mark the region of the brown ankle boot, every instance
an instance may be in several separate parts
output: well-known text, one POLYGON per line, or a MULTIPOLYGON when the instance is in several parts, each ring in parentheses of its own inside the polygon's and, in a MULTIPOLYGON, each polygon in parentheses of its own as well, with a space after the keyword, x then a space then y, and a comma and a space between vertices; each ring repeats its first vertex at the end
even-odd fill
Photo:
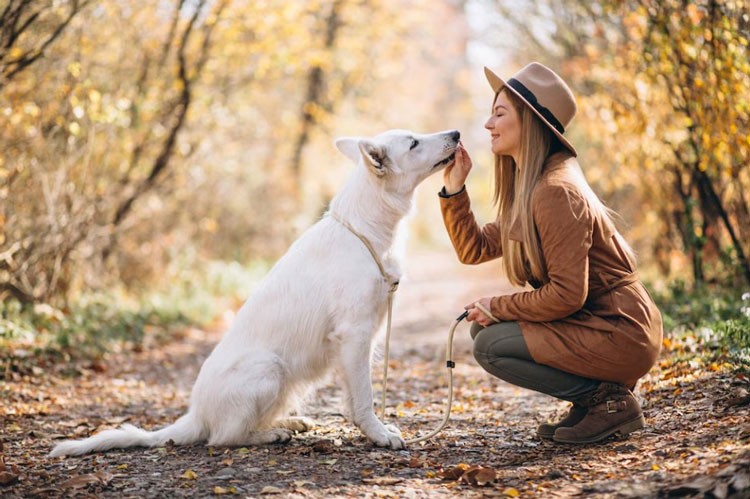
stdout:
POLYGON ((600 441, 616 433, 626 435, 645 426, 645 421, 640 407, 631 391, 623 385, 607 382, 603 382, 595 392, 576 402, 589 410, 581 421, 572 427, 562 427, 555 430, 553 439, 558 442, 571 443, 591 443, 600 441))
POLYGON ((559 421, 540 424, 537 429, 537 435, 543 439, 553 439, 556 429, 562 427, 572 427, 584 418, 588 410, 588 409, 577 404, 573 404, 566 415, 559 421))

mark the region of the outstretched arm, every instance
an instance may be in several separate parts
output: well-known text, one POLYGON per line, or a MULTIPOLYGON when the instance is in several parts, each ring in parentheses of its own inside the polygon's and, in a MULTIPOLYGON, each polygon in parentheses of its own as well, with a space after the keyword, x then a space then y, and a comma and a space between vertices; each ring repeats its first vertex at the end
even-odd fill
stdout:
POLYGON ((502 256, 502 250, 499 224, 491 223, 480 228, 471 210, 470 202, 464 184, 472 166, 471 159, 464 148, 461 146, 457 149, 455 162, 444 170, 444 180, 445 186, 440 194, 441 209, 445 225, 459 260, 466 264, 477 264, 502 256))

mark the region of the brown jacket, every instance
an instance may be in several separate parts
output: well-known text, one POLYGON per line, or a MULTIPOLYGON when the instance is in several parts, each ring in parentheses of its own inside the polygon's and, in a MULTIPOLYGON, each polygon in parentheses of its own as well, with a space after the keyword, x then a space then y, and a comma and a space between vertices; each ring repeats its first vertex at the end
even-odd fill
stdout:
MULTIPOLYGON (((491 312, 501 321, 518 321, 533 359, 537 362, 588 378, 623 383, 631 387, 656 363, 662 340, 662 322, 660 313, 642 283, 637 279, 635 265, 624 250, 615 228, 594 214, 573 178, 578 167, 576 159, 567 153, 556 153, 548 159, 532 197, 533 216, 546 266, 547 281, 535 289, 492 298, 491 312)), ((502 256, 499 221, 479 228, 471 209, 468 195, 465 190, 453 196, 440 198, 444 222, 460 261, 469 264, 479 264, 502 256)), ((513 226, 509 238, 522 241, 520 227, 513 226)))

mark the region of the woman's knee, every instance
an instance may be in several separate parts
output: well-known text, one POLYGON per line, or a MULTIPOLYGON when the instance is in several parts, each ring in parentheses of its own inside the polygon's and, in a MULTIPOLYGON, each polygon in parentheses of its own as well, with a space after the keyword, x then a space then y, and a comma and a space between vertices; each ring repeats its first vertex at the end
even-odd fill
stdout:
POLYGON ((470 330, 471 340, 475 340, 476 336, 483 330, 486 329, 481 325, 477 322, 472 322, 471 325, 470 330))
POLYGON ((474 345, 473 354, 476 361, 484 370, 494 376, 507 381, 511 372, 512 361, 517 359, 507 356, 496 348, 491 348, 486 341, 481 341, 487 338, 482 336, 482 332, 480 332, 475 340, 474 345))
POLYGON ((473 324, 471 332, 474 340, 473 351, 475 359, 484 367, 488 363, 496 359, 507 357, 516 358, 527 358, 528 352, 520 328, 516 322, 504 322, 502 323, 494 324, 485 328, 479 327, 476 331, 473 324))

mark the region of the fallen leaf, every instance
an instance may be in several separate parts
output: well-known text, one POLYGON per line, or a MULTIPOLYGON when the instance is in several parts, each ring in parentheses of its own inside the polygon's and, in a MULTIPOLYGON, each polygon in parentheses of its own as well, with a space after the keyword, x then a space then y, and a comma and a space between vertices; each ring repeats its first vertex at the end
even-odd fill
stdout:
POLYGON ((328 440, 319 440, 312 445, 312 450, 317 453, 324 454, 333 452, 332 442, 328 440))
POLYGON ((458 480, 464 473, 469 467, 467 464, 461 463, 449 469, 441 470, 438 472, 438 476, 445 480, 458 480))
POLYGON ((59 488, 66 490, 67 489, 78 489, 83 488, 91 484, 96 484, 107 485, 112 478, 111 474, 101 471, 91 474, 80 475, 69 479, 59 484, 59 488))
POLYGON ((496 473, 494 469, 486 468, 480 466, 478 467, 472 467, 466 470, 460 478, 461 481, 473 486, 483 486, 495 480, 496 476, 496 473))
POLYGON ((277 487, 273 486, 264 486, 260 493, 262 495, 272 495, 279 494, 283 493, 283 490, 277 487))
POLYGON ((379 485, 393 485, 401 482, 405 479, 394 477, 376 477, 374 478, 363 478, 362 482, 366 484, 379 485))
POLYGON ((484 486, 495 481, 497 476, 497 472, 493 469, 485 468, 481 468, 474 477, 475 481, 478 486, 484 486))
POLYGON ((216 486, 213 489, 213 493, 217 495, 222 495, 233 494, 237 493, 237 491, 236 487, 232 486, 228 487, 216 486))
POLYGON ((511 497, 518 497, 520 496, 520 492, 516 489, 512 487, 509 487, 505 489, 501 492, 506 496, 511 497))
POLYGON ((180 478, 184 478, 189 480, 193 480, 197 479, 197 473, 190 469, 187 469, 181 476, 180 474, 180 478))

